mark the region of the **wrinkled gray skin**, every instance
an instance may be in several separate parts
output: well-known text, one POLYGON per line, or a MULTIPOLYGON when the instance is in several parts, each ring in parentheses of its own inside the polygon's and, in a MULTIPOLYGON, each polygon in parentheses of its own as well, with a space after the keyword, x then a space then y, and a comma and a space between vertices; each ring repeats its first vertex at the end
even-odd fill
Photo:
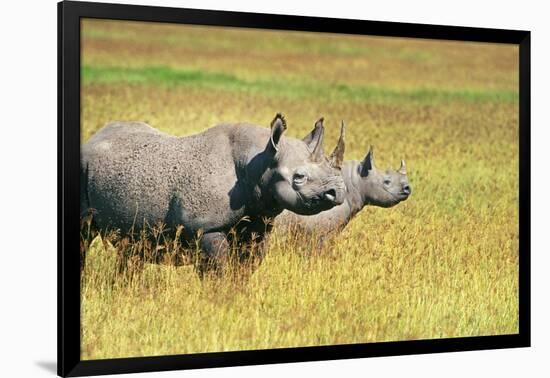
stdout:
MULTIPOLYGON (((342 169, 342 173, 346 186, 346 192, 344 202, 340 205, 316 215, 304 216, 292 213, 286 211, 276 218, 275 226, 288 228, 306 233, 313 236, 318 236, 321 242, 325 236, 339 232, 348 224, 355 215, 368 205, 389 208, 407 199, 411 192, 404 161, 401 161, 401 166, 399 170, 389 170, 383 171, 376 168, 374 162, 374 155, 371 147, 363 161, 344 161, 342 169)), ((340 139, 343 143, 343 131, 340 139)))
POLYGON ((218 270, 227 260, 232 235, 237 234, 240 243, 263 243, 272 226, 272 219, 285 209, 304 215, 315 214, 343 203, 345 187, 337 161, 342 157, 327 159, 323 153, 323 119, 319 120, 310 134, 303 141, 282 136, 287 126, 284 118, 278 113, 271 125, 271 130, 248 124, 224 124, 213 127, 200 134, 184 137, 168 136, 141 122, 117 122, 108 124, 81 147, 81 215, 92 209, 94 225, 100 229, 120 229, 124 235, 140 229, 145 225, 152 226, 162 222, 172 230, 182 224, 184 240, 192 244, 200 233, 201 261, 198 266, 200 275, 211 269, 218 270))

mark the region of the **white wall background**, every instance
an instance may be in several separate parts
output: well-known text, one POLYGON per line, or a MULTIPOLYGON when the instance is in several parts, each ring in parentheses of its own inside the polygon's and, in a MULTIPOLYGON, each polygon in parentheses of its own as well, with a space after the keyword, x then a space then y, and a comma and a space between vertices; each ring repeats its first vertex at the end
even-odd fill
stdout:
MULTIPOLYGON (((56 159, 56 1, 52 0, 2 1, 0 28, 0 178, 0 252, 2 256, 0 267, 0 377, 29 377, 52 376, 55 370, 56 350, 56 159)), ((496 1, 464 0, 448 2, 435 0, 365 1, 342 0, 325 2, 317 1, 282 0, 262 2, 249 0, 172 0, 135 0, 130 3, 210 9, 215 9, 362 19, 532 30, 532 200, 533 204, 532 261, 532 312, 532 348, 524 349, 381 358, 202 370, 198 371, 143 374, 138 376, 232 377, 326 376, 381 376, 444 377, 485 376, 512 377, 522 375, 536 377, 549 376, 550 340, 550 295, 548 229, 549 202, 546 198, 550 189, 549 153, 550 119, 547 112, 550 59, 550 29, 545 1, 496 1)))

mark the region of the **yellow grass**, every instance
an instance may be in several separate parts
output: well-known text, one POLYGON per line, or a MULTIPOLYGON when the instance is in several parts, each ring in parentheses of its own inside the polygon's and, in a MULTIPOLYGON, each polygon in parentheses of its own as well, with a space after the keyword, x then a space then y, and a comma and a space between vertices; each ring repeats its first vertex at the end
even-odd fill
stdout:
POLYGON ((518 333, 518 113, 517 109, 518 57, 515 46, 487 44, 228 29, 86 20, 83 24, 82 141, 111 120, 142 120, 173 135, 189 135, 221 122, 247 121, 267 126, 278 110, 287 115, 289 136, 303 137, 321 115, 326 117, 328 151, 336 142, 341 118, 348 122, 346 159, 361 159, 372 143, 379 167, 396 167, 402 157, 406 159, 413 193, 410 199, 392 209, 365 208, 337 239, 312 257, 307 242, 275 231, 265 261, 247 280, 223 279, 200 282, 191 266, 147 265, 131 279, 116 272, 116 251, 96 238, 90 246, 82 279, 82 359, 92 359, 286 347, 518 333))

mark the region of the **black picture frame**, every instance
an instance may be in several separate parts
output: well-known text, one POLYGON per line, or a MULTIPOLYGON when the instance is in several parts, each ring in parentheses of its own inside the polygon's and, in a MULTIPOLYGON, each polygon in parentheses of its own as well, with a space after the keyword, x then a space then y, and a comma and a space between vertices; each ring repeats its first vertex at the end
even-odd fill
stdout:
POLYGON ((62 376, 75 376, 189 369, 291 362, 341 359, 521 347, 530 347, 530 88, 530 31, 524 31, 339 19, 176 8, 64 1, 58 4, 58 374, 62 376), (514 44, 519 46, 519 243, 519 334, 344 345, 320 346, 261 350, 80 361, 80 285, 79 254, 74 252, 79 249, 79 183, 78 179, 80 146, 80 18, 92 18, 145 21, 285 30, 307 31, 484 42, 514 44))

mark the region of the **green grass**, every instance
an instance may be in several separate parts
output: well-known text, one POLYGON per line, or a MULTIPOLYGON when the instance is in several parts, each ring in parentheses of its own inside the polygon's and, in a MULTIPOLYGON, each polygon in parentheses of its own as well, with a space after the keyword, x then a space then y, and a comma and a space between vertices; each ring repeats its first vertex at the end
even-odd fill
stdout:
MULTIPOLYGON (((389 341, 518 333, 518 164, 517 47, 508 45, 276 32, 93 20, 83 21, 81 135, 83 143, 108 122, 115 120, 141 120, 172 135, 190 135, 222 122, 250 122, 267 127, 276 112, 283 112, 289 125, 285 135, 301 138, 309 132, 318 117, 325 116, 327 152, 337 143, 340 119, 347 121, 346 159, 361 159, 373 144, 379 168, 395 167, 405 158, 413 191, 410 199, 391 209, 367 207, 348 226, 341 235, 314 256, 306 239, 294 238, 279 229, 274 233, 265 262, 251 275, 244 269, 242 278, 199 281, 191 266, 144 264, 132 260, 131 274, 117 274, 118 257, 128 246, 103 244, 100 238, 91 239, 81 285, 82 359, 88 359, 389 341)), ((171 243, 167 250, 182 252, 171 243)))
POLYGON ((292 98, 308 98, 330 93, 330 100, 343 101, 412 101, 430 103, 437 101, 461 101, 476 102, 483 101, 512 103, 518 100, 518 91, 500 91, 468 89, 456 90, 446 90, 431 88, 421 88, 413 90, 401 90, 364 86, 352 86, 344 84, 329 86, 321 82, 301 83, 277 80, 257 80, 253 81, 241 79, 236 76, 218 72, 176 69, 164 66, 147 66, 139 68, 85 66, 81 69, 83 84, 146 84, 156 86, 193 86, 215 90, 236 91, 248 91, 268 95, 292 98))

